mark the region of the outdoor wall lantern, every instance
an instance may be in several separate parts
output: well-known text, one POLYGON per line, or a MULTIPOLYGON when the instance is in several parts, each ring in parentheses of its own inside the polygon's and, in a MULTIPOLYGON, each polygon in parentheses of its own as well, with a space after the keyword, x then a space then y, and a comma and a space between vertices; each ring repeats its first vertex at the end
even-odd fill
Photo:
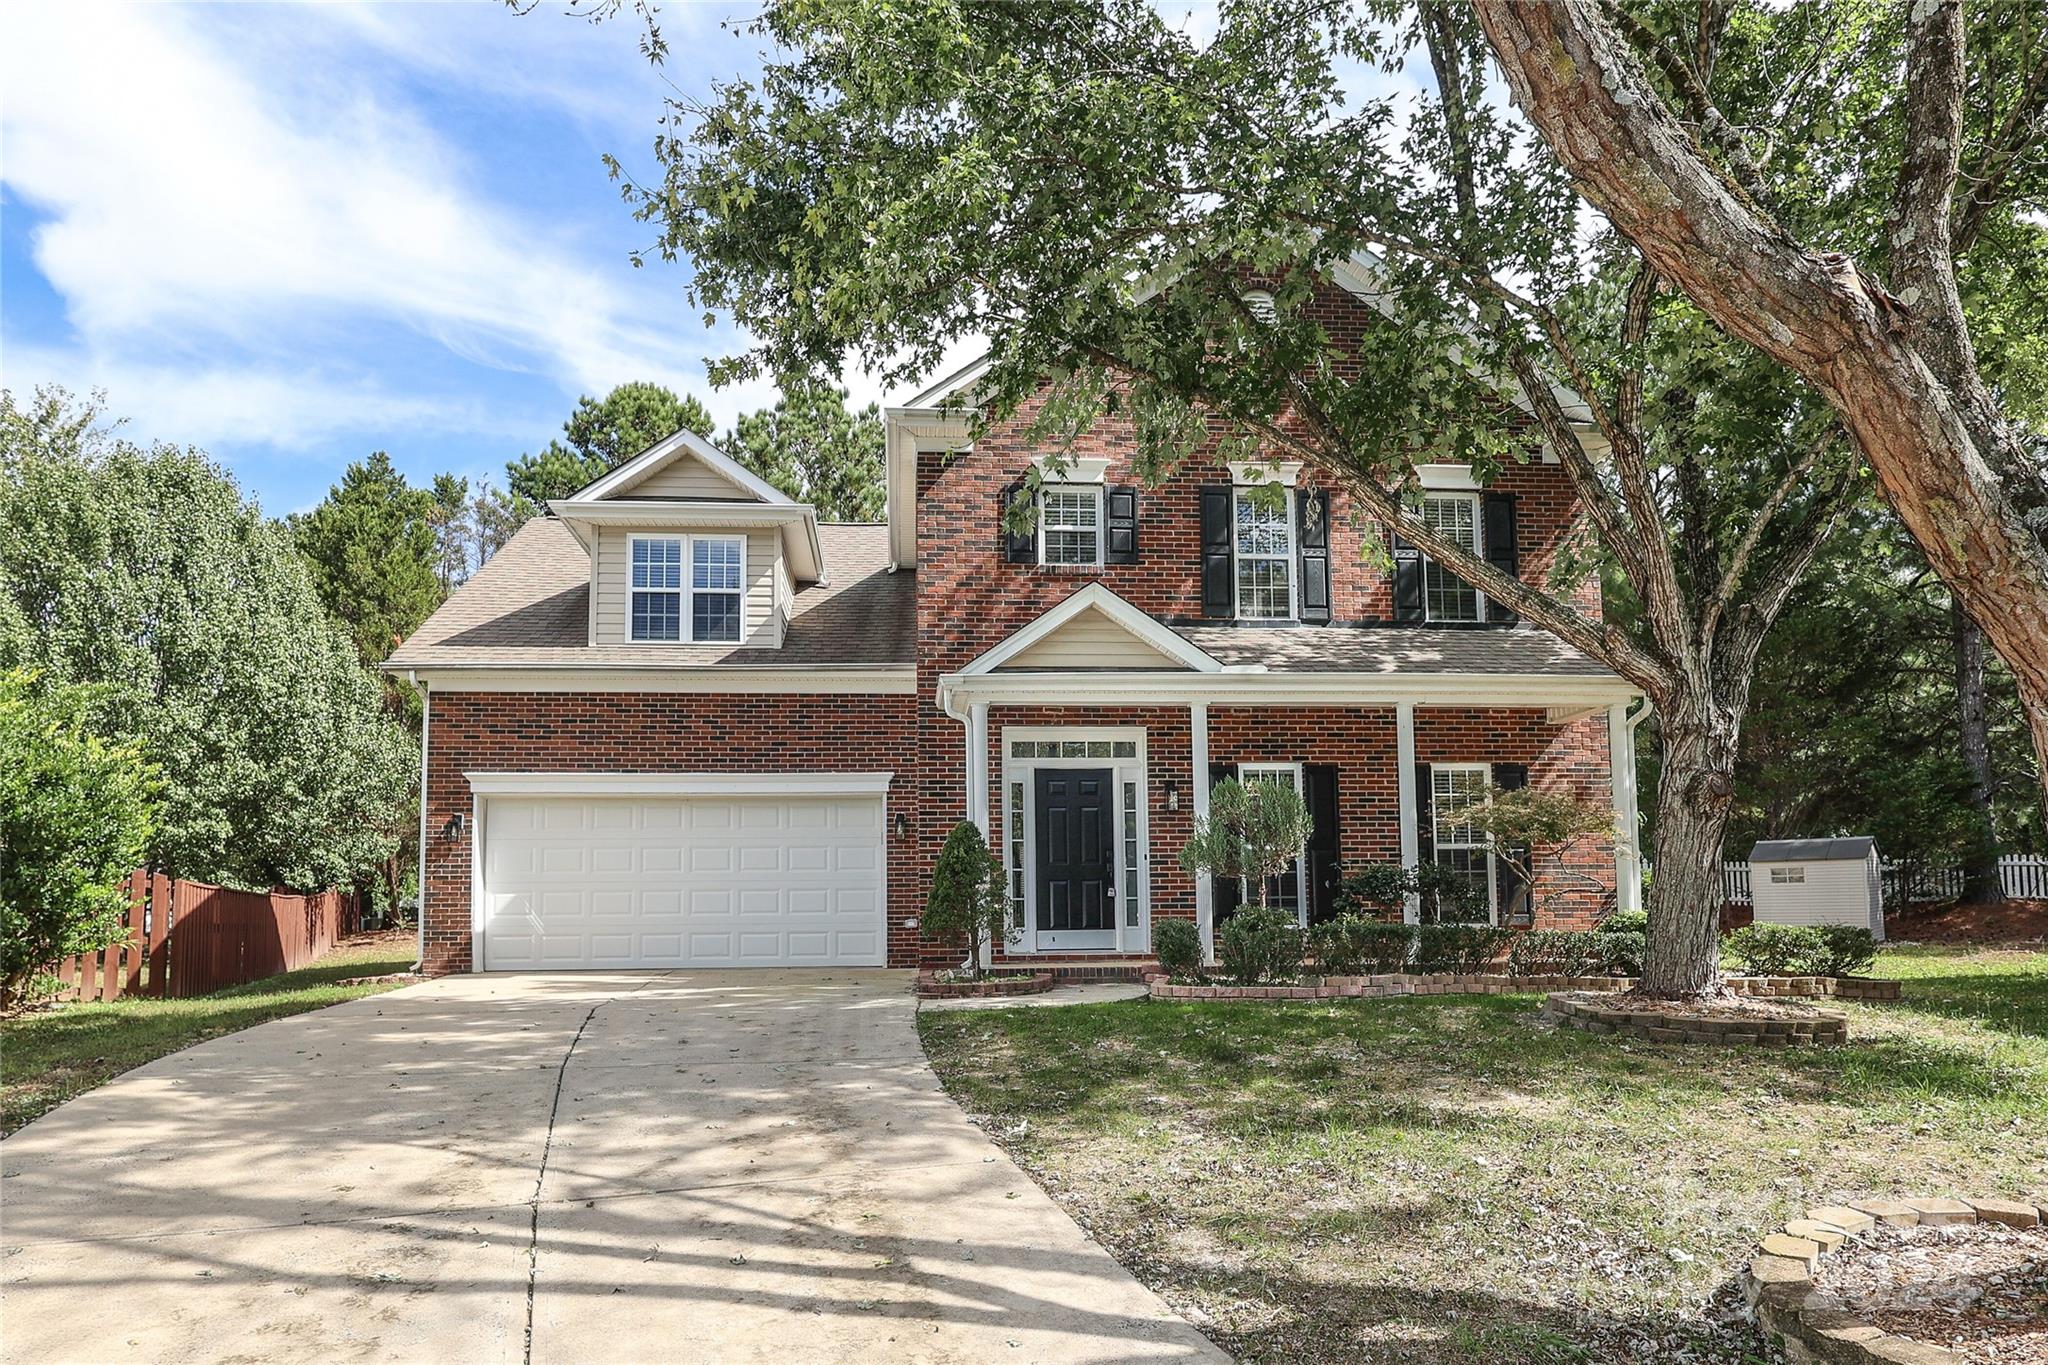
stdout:
POLYGON ((465 824, 463 815, 459 812, 450 816, 443 829, 444 838, 451 840, 460 838, 465 824))
POLYGON ((1167 811, 1177 813, 1181 809, 1178 782, 1169 779, 1165 784, 1165 807, 1167 811))
POLYGON ((904 837, 908 831, 908 823, 906 813, 899 811, 894 814, 892 825, 893 832, 897 838, 904 837))

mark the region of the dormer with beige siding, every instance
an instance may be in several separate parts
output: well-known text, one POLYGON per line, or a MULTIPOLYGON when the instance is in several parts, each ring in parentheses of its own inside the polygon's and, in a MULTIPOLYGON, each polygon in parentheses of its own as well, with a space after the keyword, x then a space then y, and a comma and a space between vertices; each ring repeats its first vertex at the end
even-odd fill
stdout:
POLYGON ((783 645, 797 588, 825 579, 814 509, 791 500, 693 433, 677 434, 575 494, 549 505, 591 556, 589 643, 594 646, 663 644, 775 649, 783 645))

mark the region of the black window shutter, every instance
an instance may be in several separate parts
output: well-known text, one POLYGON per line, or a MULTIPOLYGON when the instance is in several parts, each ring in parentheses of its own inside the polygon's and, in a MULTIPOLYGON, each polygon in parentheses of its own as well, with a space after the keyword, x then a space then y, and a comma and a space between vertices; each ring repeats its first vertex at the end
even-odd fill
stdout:
MULTIPOLYGON (((1212 926, 1221 924, 1240 906, 1242 887, 1239 879, 1219 876, 1211 878, 1212 926)), ((1212 788, 1220 782, 1237 779, 1238 771, 1236 764, 1212 763, 1210 769, 1210 780, 1212 788)))
POLYGON ((1310 923, 1320 923, 1335 916, 1341 874, 1338 798, 1338 768, 1330 764, 1305 764, 1303 770, 1304 795, 1312 826, 1306 849, 1310 923))
POLYGON ((1390 545, 1394 559, 1393 590, 1393 609, 1395 622, 1420 624, 1425 618, 1423 558, 1418 548, 1396 534, 1390 537, 1390 545))
POLYGON ((1010 530, 1007 515, 1011 506, 1021 498, 1025 485, 1021 480, 1004 487, 999 496, 997 525, 998 541, 1006 561, 1013 564, 1035 564, 1037 559, 1036 528, 1018 532, 1010 530))
POLYGON ((1228 485, 1202 487, 1201 493, 1202 562, 1201 571, 1203 616, 1211 618, 1231 618, 1235 613, 1233 489, 1228 485))
POLYGON ((1296 499, 1298 556, 1300 564, 1299 620, 1308 624, 1328 624, 1332 618, 1329 549, 1330 542, 1329 525, 1330 494, 1323 490, 1298 492, 1296 499))
POLYGON ((1433 793, 1431 764, 1417 763, 1415 767, 1415 813, 1418 838, 1418 861, 1424 863, 1432 861, 1434 856, 1433 835, 1433 793))
MULTIPOLYGON (((1519 562, 1517 536, 1516 496, 1512 493, 1488 491, 1481 495, 1482 542, 1484 557, 1488 564, 1509 577, 1519 577, 1519 562)), ((1513 624, 1518 618, 1513 609, 1488 599, 1485 619, 1492 623, 1513 624)))
POLYGON ((1110 487, 1105 493, 1105 512, 1106 534, 1104 562, 1112 565, 1135 564, 1138 560, 1137 519, 1138 492, 1133 486, 1110 487))
MULTIPOLYGON (((1504 858, 1496 857, 1493 861, 1500 921, 1505 924, 1531 924, 1531 899, 1527 882, 1523 875, 1504 858)), ((1492 764, 1491 776, 1492 784, 1502 792, 1527 788, 1529 771, 1527 764, 1511 763, 1492 764)), ((1514 853, 1525 858, 1525 852, 1518 848, 1514 853)))

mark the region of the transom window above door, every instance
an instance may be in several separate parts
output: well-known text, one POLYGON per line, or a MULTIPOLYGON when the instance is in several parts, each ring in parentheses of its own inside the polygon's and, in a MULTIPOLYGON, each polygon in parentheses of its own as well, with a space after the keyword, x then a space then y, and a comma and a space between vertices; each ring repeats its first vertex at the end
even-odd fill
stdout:
MULTIPOLYGON (((1424 560, 1424 596, 1426 619, 1433 622, 1478 622, 1485 618, 1480 593, 1432 560, 1424 560)), ((1420 519, 1430 528, 1476 556, 1480 551, 1478 497, 1470 493, 1426 494, 1420 508, 1420 519)))
POLYGON ((1295 617, 1293 490, 1275 486, 1256 490, 1242 485, 1235 490, 1235 558, 1237 614, 1240 618, 1286 620, 1295 617))
POLYGON ((736 642, 741 639, 746 545, 744 536, 714 535, 706 536, 633 536, 630 541, 629 635, 632 640, 647 642, 736 642))
POLYGON ((1045 564, 1095 565, 1102 563, 1102 486, 1049 486, 1041 491, 1040 526, 1040 563, 1045 564))

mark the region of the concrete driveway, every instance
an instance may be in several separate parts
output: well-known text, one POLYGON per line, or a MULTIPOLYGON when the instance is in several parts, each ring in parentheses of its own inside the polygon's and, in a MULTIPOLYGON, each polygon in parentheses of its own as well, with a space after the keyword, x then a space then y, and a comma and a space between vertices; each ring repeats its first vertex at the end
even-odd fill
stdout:
POLYGON ((1227 1359, 1094 1244, 945 1098, 919 1049, 906 973, 840 971, 501 975, 452 978, 268 1024, 161 1059, 71 1103, 0 1143, 0 1352, 7 1362, 106 1361, 1219 1361, 1227 1359))

